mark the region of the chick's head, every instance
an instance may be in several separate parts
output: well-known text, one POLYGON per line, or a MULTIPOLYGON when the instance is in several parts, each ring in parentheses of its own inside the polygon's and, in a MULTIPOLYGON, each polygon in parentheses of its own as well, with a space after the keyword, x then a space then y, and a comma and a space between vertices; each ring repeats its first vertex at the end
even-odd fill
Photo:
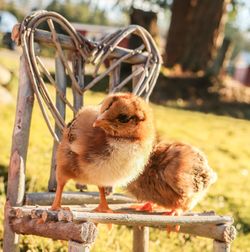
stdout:
POLYGON ((142 99, 130 93, 117 93, 108 96, 102 103, 99 114, 93 126, 102 128, 108 136, 131 139, 139 139, 143 140, 145 138, 154 136, 154 130, 153 117, 151 109, 147 103, 142 99))

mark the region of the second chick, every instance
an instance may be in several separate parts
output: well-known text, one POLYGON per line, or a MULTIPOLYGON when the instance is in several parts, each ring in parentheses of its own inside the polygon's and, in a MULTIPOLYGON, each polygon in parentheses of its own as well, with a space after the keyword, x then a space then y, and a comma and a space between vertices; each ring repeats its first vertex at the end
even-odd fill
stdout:
POLYGON ((179 215, 183 212, 191 210, 206 193, 210 185, 216 181, 217 177, 216 173, 209 167, 206 157, 200 150, 190 145, 176 142, 171 144, 162 142, 156 145, 151 155, 149 162, 146 166, 144 172, 134 181, 127 186, 127 190, 140 201, 150 202, 141 209, 144 210, 152 210, 150 203, 154 203, 169 210, 169 215, 179 215))

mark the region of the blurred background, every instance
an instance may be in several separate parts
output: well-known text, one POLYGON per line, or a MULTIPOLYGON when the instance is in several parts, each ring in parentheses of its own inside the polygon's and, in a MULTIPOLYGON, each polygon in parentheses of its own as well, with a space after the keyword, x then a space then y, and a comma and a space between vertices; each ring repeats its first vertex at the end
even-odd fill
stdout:
MULTIPOLYGON (((218 214, 228 214, 233 216, 239 235, 233 245, 233 251, 250 251, 250 204, 249 200, 250 158, 250 11, 250 1, 246 0, 141 0, 42 0, 38 1, 24 0, 11 1, 0 0, 0 167, 0 205, 3 206, 5 198, 7 174, 11 143, 12 129, 14 121, 19 71, 19 58, 22 51, 10 38, 12 27, 32 11, 42 9, 58 12, 71 22, 75 29, 88 38, 95 41, 107 34, 129 24, 137 24, 146 28, 155 40, 162 55, 163 63, 158 81, 150 99, 154 109, 158 134, 160 139, 186 142, 201 148, 207 155, 210 164, 219 175, 218 181, 211 189, 208 195, 198 206, 195 211, 215 210, 218 214)), ((27 164, 27 191, 46 191, 49 172, 52 140, 40 114, 39 108, 35 105, 27 164)), ((179 234, 172 234, 167 238, 165 232, 151 229, 150 240, 150 251, 212 251, 212 241, 179 234)), ((125 227, 115 227, 109 232, 102 226, 93 251, 103 251, 104 247, 111 251, 131 251, 132 231, 125 227)), ((67 251, 66 243, 53 241, 46 239, 21 236, 21 251, 67 251)), ((104 96, 103 90, 95 90, 87 94, 86 103, 93 103, 104 96)), ((136 36, 123 41, 123 46, 130 48, 137 47, 136 36)), ((49 65, 53 65, 53 53, 44 50, 43 55, 49 65)), ((2 246, 2 225, 0 231, 0 242, 2 246)), ((0 219, 3 220, 3 210, 1 210, 0 219)), ((72 184, 67 189, 75 190, 72 184)), ((54 71, 52 66, 50 72, 54 71)))

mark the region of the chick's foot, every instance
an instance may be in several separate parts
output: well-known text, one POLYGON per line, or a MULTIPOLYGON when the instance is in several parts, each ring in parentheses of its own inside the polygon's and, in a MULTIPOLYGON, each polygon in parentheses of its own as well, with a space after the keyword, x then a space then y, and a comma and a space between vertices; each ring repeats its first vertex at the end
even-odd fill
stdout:
POLYGON ((137 211, 150 212, 152 212, 154 208, 153 203, 149 202, 146 202, 146 203, 142 205, 140 204, 131 205, 129 208, 137 211))
MULTIPOLYGON (((172 209, 174 210, 164 212, 163 215, 172 216, 180 216, 182 214, 182 210, 178 209, 172 209)), ((178 232, 179 232, 180 228, 180 226, 178 225, 176 225, 173 227, 169 225, 168 224, 166 228, 167 230, 168 235, 171 231, 178 232)))
POLYGON ((53 206, 47 210, 54 211, 61 211, 62 210, 67 211, 71 211, 70 207, 64 207, 58 206, 60 207, 53 207, 53 206))
MULTIPOLYGON (((99 207, 96 207, 96 208, 92 210, 92 212, 107 213, 114 213, 114 211, 107 206, 109 205, 103 204, 102 203, 97 206, 99 207)), ((107 226, 110 231, 112 228, 112 223, 108 223, 107 226)))
POLYGON ((102 204, 99 204, 96 208, 92 210, 92 212, 107 213, 114 213, 114 211, 107 206, 102 204))

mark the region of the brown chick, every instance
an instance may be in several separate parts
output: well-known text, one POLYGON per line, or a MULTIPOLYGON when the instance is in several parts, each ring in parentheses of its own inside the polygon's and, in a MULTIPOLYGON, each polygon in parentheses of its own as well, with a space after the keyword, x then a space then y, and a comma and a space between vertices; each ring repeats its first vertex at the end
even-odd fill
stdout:
POLYGON ((90 106, 82 108, 76 116, 68 125, 64 130, 62 139, 57 151, 57 168, 56 172, 57 182, 57 188, 55 198, 52 207, 52 211, 61 208, 61 197, 63 189, 67 181, 71 179, 84 184, 93 184, 98 186, 100 193, 100 205, 94 210, 102 212, 107 212, 111 211, 108 207, 105 196, 104 187, 116 185, 126 185, 137 177, 143 170, 147 162, 153 147, 155 132, 153 122, 153 117, 151 109, 145 101, 138 97, 129 93, 115 93, 107 97, 99 107, 90 106))
MULTIPOLYGON (((190 145, 181 143, 172 143, 170 144, 162 142, 155 146, 150 158, 149 162, 146 166, 144 172, 134 181, 127 186, 127 190, 140 201, 146 201, 151 202, 170 210, 169 215, 179 215, 183 212, 192 209, 205 194, 210 185, 216 181, 217 175, 209 166, 206 158, 202 152, 196 148, 190 145)), ((143 209, 150 208, 150 203, 147 203, 143 209)))

